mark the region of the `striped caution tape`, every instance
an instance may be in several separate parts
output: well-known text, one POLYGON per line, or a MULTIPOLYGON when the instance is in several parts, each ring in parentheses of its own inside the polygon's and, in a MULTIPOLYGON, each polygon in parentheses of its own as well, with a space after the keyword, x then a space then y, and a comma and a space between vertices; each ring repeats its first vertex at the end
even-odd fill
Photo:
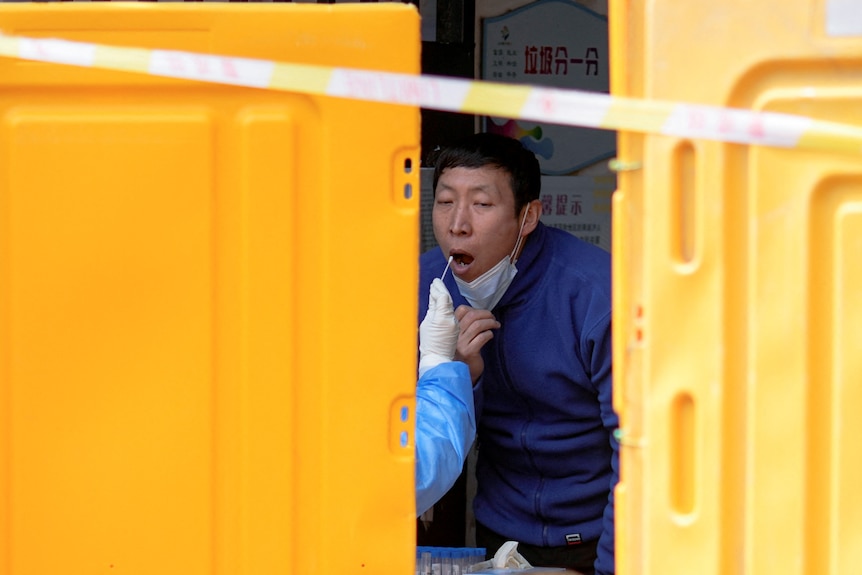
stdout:
POLYGON ((769 146, 862 154, 862 127, 786 114, 672 102, 626 98, 591 92, 441 77, 297 64, 179 51, 118 47, 54 39, 40 39, 0 35, 0 56, 94 68, 100 68, 207 82, 413 106, 443 111, 502 117, 563 125, 658 134, 689 138, 769 146))

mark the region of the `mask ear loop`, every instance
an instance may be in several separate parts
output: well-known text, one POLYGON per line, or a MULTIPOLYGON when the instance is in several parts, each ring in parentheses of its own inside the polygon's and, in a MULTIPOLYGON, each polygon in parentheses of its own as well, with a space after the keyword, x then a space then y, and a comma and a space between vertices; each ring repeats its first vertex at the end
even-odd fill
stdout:
POLYGON ((523 241, 523 236, 520 234, 523 230, 526 220, 526 218, 529 212, 530 208, 529 203, 528 205, 523 218, 520 226, 517 240, 514 248, 510 255, 510 262, 515 265, 516 261, 515 256, 523 241))

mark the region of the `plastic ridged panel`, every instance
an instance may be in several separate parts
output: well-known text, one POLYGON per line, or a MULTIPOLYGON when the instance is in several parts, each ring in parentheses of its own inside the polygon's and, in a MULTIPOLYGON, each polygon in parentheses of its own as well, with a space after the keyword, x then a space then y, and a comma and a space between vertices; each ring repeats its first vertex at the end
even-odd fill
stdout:
MULTIPOLYGON (((615 325, 615 402, 621 414, 622 478, 617 503, 618 575, 805 574, 852 575, 862 563, 862 507, 856 486, 862 479, 862 450, 853 439, 862 433, 862 424, 854 411, 862 399, 862 268, 857 264, 862 242, 862 155, 786 150, 619 132, 619 186, 614 203, 615 325)), ((839 35, 840 1, 685 3, 657 0, 643 2, 610 1, 612 94, 779 112, 862 126, 862 33, 839 35)))
MULTIPOLYGON (((4 59, 0 63, 0 412, 0 573, 11 575, 119 573, 236 574, 399 574, 412 572, 415 546, 412 410, 416 373, 416 285, 418 274, 419 109, 411 108, 4 59)), ((8 34, 416 73, 420 64, 419 17, 415 7, 395 3, 328 6, 247 4, 62 4, 0 5, 0 27, 8 34)))

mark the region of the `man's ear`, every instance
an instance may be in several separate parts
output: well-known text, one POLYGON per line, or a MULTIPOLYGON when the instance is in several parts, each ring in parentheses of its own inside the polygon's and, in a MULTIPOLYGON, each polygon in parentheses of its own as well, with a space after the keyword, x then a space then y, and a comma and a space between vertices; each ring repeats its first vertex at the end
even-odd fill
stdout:
POLYGON ((540 219, 542 211, 542 201, 537 199, 528 203, 526 207, 527 212, 523 228, 521 235, 525 237, 533 231, 534 231, 540 219))

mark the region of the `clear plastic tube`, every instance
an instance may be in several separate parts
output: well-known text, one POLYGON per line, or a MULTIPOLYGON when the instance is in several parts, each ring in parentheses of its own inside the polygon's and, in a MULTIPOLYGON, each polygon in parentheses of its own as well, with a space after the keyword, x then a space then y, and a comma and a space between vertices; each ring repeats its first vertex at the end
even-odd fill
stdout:
POLYGON ((422 575, 432 575, 432 553, 426 550, 421 553, 420 560, 420 571, 422 575))

